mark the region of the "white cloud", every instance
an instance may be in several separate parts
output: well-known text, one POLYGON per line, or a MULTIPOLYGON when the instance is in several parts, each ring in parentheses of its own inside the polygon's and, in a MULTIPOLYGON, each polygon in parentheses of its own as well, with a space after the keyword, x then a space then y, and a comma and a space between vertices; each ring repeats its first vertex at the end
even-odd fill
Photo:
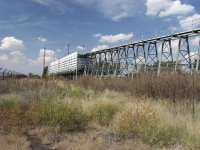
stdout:
POLYGON ((115 35, 104 35, 98 34, 98 36, 97 37, 99 42, 104 43, 116 43, 120 41, 130 40, 133 36, 133 33, 126 34, 122 33, 115 35))
POLYGON ((31 0, 39 4, 43 5, 48 6, 54 3, 54 0, 31 0))
POLYGON ((72 10, 63 2, 56 0, 31 0, 34 2, 44 6, 50 8, 51 11, 56 14, 63 14, 72 10))
POLYGON ((53 50, 47 49, 45 50, 45 54, 44 53, 44 49, 41 49, 39 53, 38 60, 39 62, 43 62, 44 56, 45 55, 45 60, 47 64, 53 61, 54 61, 55 52, 53 50))
POLYGON ((80 51, 83 51, 84 49, 84 47, 82 46, 77 46, 76 49, 80 51))
POLYGON ((194 46, 199 46, 200 38, 199 37, 195 37, 195 38, 191 40, 191 44, 194 46))
POLYGON ((8 60, 8 56, 4 54, 0 56, 0 61, 4 61, 3 62, 8 60))
POLYGON ((144 7, 146 6, 142 5, 145 3, 145 0, 73 0, 77 3, 83 5, 87 7, 91 7, 91 8, 99 11, 99 12, 104 14, 104 16, 114 21, 118 21, 124 18, 136 16, 142 14, 145 8, 144 7))
POLYGON ((93 36, 97 38, 102 36, 101 35, 100 33, 99 33, 97 33, 93 36))
POLYGON ((47 39, 43 37, 39 37, 36 39, 40 42, 44 42, 42 43, 47 42, 47 39))
POLYGON ((91 50, 91 52, 99 51, 104 49, 108 49, 110 47, 106 45, 100 45, 96 47, 91 50))
POLYGON ((20 51, 13 51, 10 53, 11 55, 12 56, 10 61, 14 64, 21 64, 25 62, 26 62, 26 58, 24 54, 20 51))
POLYGON ((181 0, 147 0, 146 4, 147 8, 146 16, 152 16, 167 17, 175 15, 186 15, 191 13, 194 12, 195 9, 193 5, 182 3, 181 0))
MULTIPOLYGON (((0 55, 0 59, 1 65, 2 67, 6 68, 23 73, 27 73, 31 72, 39 74, 43 73, 42 72, 43 61, 44 55, 44 49, 41 49, 39 52, 38 57, 36 58, 28 58, 22 51, 18 50, 14 50, 7 54, 4 54, 0 55)), ((54 51, 52 50, 47 49, 46 52, 45 57, 46 65, 49 65, 53 60, 54 62, 54 56, 56 56, 54 51)))
POLYGON ((200 14, 197 14, 197 13, 193 15, 179 20, 179 23, 182 29, 187 30, 199 27, 200 25, 200 14))
POLYGON ((6 37, 3 39, 2 40, 0 47, 1 50, 8 50, 12 51, 21 50, 24 48, 24 45, 22 40, 19 40, 14 37, 6 37))

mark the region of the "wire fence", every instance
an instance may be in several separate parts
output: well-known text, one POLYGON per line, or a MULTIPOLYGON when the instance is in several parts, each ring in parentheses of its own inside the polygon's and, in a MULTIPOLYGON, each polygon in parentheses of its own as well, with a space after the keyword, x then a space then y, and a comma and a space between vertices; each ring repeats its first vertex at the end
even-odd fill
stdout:
POLYGON ((18 79, 22 78, 26 78, 28 76, 22 73, 20 73, 16 71, 11 70, 6 68, 0 67, 0 80, 2 80, 14 78, 18 79))

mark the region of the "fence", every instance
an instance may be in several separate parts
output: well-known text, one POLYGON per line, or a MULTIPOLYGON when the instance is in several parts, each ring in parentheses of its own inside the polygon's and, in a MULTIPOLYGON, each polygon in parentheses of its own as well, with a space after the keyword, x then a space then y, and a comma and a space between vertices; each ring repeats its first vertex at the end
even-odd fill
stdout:
POLYGON ((3 80, 7 78, 7 79, 10 78, 8 79, 13 78, 18 78, 16 79, 22 78, 26 78, 27 76, 27 75, 20 73, 19 72, 4 68, 0 67, 0 79, 4 79, 3 80))

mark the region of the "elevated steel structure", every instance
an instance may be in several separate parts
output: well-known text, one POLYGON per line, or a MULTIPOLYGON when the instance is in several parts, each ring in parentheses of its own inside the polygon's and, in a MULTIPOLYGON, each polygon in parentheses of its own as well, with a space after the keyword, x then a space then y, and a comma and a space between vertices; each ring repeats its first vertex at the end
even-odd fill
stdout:
MULTIPOLYGON (((173 34, 145 40, 140 41, 114 47, 93 52, 87 54, 90 59, 91 57, 92 63, 84 69, 86 70, 86 74, 99 77, 108 76, 132 76, 136 73, 140 71, 157 71, 158 75, 165 70, 170 69, 176 72, 180 70, 184 70, 188 72, 192 72, 193 63, 191 59, 190 53, 190 49, 189 38, 191 37, 200 36, 200 28, 187 31, 173 34), (176 40, 179 41, 175 49, 172 46, 172 41, 176 40)), ((200 49, 197 58, 197 65, 199 65, 199 59, 200 49)))
MULTIPOLYGON (((142 71, 147 72, 152 71, 157 72, 158 75, 163 72, 167 72, 171 71, 176 72, 182 71, 191 72, 193 71, 194 63, 192 60, 191 55, 189 38, 197 36, 200 36, 200 28, 187 31, 173 34, 140 41, 118 46, 93 52, 85 54, 79 54, 76 52, 60 59, 50 64, 50 74, 58 76, 64 76, 72 78, 72 79, 79 75, 90 75, 98 77, 103 77, 110 76, 114 77, 129 76, 133 76, 134 74, 142 71), (177 45, 175 47, 172 43, 173 41, 177 41, 177 45)), ((197 72, 199 67, 200 51, 200 47, 199 47, 196 64, 196 70, 197 72)))

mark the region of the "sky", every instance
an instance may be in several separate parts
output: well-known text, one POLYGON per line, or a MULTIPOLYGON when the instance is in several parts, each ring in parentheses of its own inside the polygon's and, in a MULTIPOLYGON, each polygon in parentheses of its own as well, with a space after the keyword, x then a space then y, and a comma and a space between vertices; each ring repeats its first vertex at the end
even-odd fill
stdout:
MULTIPOLYGON (((148 38, 192 29, 200 27, 200 0, 0 0, 0 67, 8 68, 26 74, 30 72, 41 75, 44 55, 44 47, 46 47, 46 54, 45 59, 47 65, 55 60, 65 56, 67 54, 68 44, 70 45, 69 49, 71 54, 76 51, 83 53, 99 50, 148 38)), ((192 45, 197 45, 199 39, 198 37, 191 40, 192 45)))

